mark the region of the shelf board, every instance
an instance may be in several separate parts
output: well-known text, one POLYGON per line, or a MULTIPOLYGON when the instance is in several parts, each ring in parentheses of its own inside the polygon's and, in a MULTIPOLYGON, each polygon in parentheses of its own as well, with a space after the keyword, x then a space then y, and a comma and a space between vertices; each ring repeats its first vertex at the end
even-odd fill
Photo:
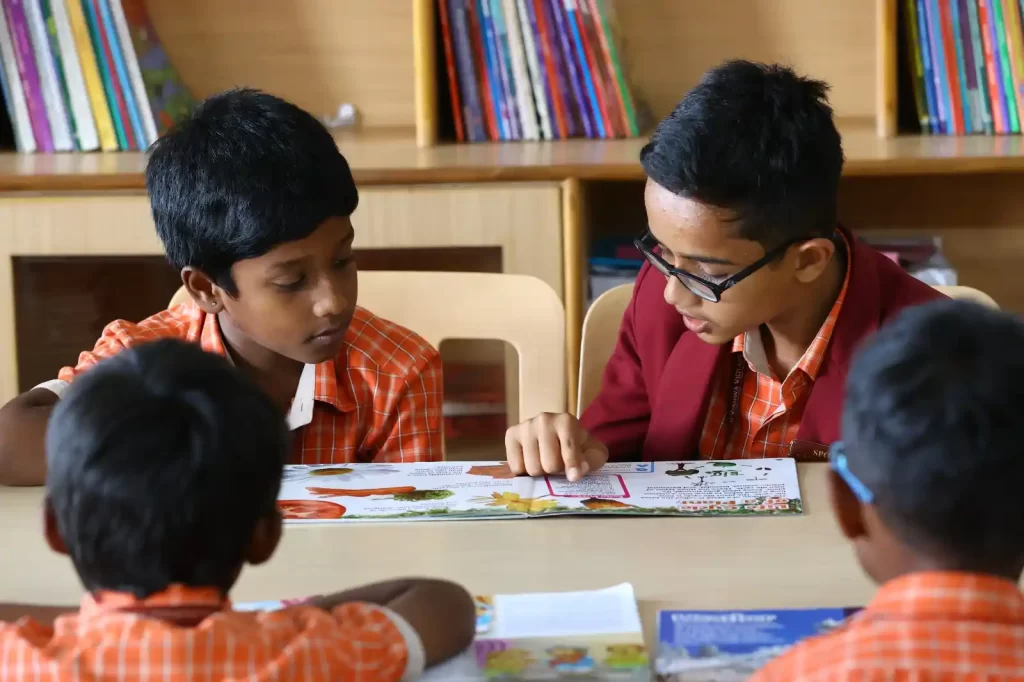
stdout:
MULTIPOLYGON (((559 181, 570 177, 591 181, 641 181, 645 178, 637 158, 647 138, 622 140, 570 140, 564 141, 467 144, 449 144, 428 148, 417 148, 412 131, 403 130, 370 133, 348 133, 337 136, 339 146, 349 160, 358 183, 363 186, 504 181, 559 181)), ((909 135, 883 139, 876 136, 873 128, 865 124, 841 125, 846 156, 845 176, 873 176, 1024 172, 1024 136, 986 136, 958 137, 909 135)), ((143 190, 145 157, 142 153, 125 152, 121 153, 77 153, 44 155, 0 154, 0 192, 42 192, 143 190)))

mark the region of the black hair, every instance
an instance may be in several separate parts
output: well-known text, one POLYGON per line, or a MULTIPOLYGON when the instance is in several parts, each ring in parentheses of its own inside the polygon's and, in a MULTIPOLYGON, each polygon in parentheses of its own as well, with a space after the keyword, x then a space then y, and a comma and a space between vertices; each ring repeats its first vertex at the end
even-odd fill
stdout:
POLYGON ((859 352, 849 370, 843 418, 843 432, 850 469, 874 494, 879 514, 897 536, 917 550, 950 563, 952 568, 1019 576, 1024 564, 1024 451, 1024 419, 1020 416, 1024 398, 1024 324, 1014 316, 967 302, 944 300, 906 310, 884 327, 859 352))
POLYGON ((835 126, 827 96, 828 84, 800 76, 788 68, 739 60, 727 62, 707 72, 667 118, 661 121, 639 156, 648 178, 672 193, 729 211, 737 222, 739 236, 761 243, 766 250, 796 239, 832 236, 837 223, 837 193, 844 159, 840 136, 835 126))
POLYGON ((351 171, 328 130, 313 115, 282 99, 251 89, 235 89, 211 97, 151 147, 146 170, 146 183, 156 228, 172 266, 180 270, 188 265, 202 271, 233 295, 238 294, 231 276, 231 266, 238 261, 263 255, 279 244, 305 238, 329 217, 349 217, 358 205, 358 193, 351 171))
POLYGON ((55 408, 46 433, 47 491, 61 537, 87 590, 114 590, 144 597, 176 584, 218 588, 226 594, 238 576, 257 523, 274 512, 287 451, 288 433, 283 414, 260 389, 219 357, 202 351, 198 346, 172 340, 162 340, 125 351, 99 364, 75 382, 55 408))

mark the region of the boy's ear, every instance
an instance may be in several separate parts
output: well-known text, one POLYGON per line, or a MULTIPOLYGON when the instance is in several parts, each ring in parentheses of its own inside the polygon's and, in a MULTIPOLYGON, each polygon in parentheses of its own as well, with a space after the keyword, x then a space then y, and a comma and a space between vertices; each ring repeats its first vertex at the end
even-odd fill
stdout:
POLYGON ((44 501, 43 510, 43 517, 44 535, 50 549, 56 553, 64 555, 68 554, 67 547, 60 534, 54 510, 50 498, 46 497, 44 501))
POLYGON ((834 516, 841 531, 848 540, 855 541, 866 536, 868 532, 864 517, 864 507, 853 492, 835 471, 830 471, 828 480, 831 502, 834 516))
POLYGON ((221 301, 224 291, 205 273, 197 269, 187 266, 181 270, 181 278, 184 286, 203 311, 208 314, 217 314, 223 310, 223 305, 221 301))
POLYGON ((820 277, 834 256, 836 249, 835 243, 831 239, 817 238, 808 241, 799 245, 796 250, 796 278, 803 283, 809 283, 820 277))
POLYGON ((260 565, 269 560, 274 553, 281 539, 283 521, 280 512, 275 509, 273 513, 266 515, 258 521, 253 531, 252 537, 245 558, 246 562, 252 565, 260 565))

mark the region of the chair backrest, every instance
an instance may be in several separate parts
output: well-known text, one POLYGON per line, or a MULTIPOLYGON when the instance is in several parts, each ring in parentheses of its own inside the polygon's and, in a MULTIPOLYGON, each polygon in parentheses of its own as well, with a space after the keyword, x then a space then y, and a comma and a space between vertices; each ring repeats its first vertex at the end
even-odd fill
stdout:
POLYGON ((579 415, 599 392, 604 368, 614 349, 624 313, 632 296, 634 285, 630 283, 615 287, 602 294, 592 303, 584 318, 581 339, 579 384, 576 410, 579 415))
MULTIPOLYGON (((493 339, 507 342, 517 351, 519 372, 518 401, 519 413, 523 418, 543 412, 560 412, 565 410, 567 386, 564 306, 555 291, 540 279, 526 275, 494 273, 380 271, 360 271, 358 275, 359 289, 358 304, 379 316, 409 328, 437 347, 445 340, 462 339, 493 339)), ((170 306, 190 300, 188 292, 181 288, 172 298, 170 306)))
MULTIPOLYGON (((599 392, 604 368, 613 352, 622 318, 633 292, 633 284, 624 284, 607 291, 594 301, 583 321, 577 413, 580 414, 599 392)), ((979 290, 964 286, 935 286, 936 290, 954 299, 967 300, 995 308, 999 307, 990 296, 979 290)))
POLYGON ((949 297, 954 299, 971 301, 991 308, 998 309, 999 307, 993 298, 987 294, 975 288, 964 286, 936 286, 935 289, 949 297))

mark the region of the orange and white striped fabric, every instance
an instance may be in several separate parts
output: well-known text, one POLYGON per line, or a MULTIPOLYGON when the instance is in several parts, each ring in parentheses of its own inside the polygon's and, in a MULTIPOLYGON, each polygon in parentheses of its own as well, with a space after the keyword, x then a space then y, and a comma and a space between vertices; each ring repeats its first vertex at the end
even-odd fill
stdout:
POLYGON ((954 682, 1024 682, 1024 597, 1016 583, 996 577, 963 573, 927 572, 903 576, 884 585, 868 607, 834 632, 800 643, 764 667, 749 682, 849 682, 875 680, 908 680, 954 682))
MULTIPOLYGON (((782 458, 790 456, 790 445, 797 438, 804 409, 814 381, 821 367, 846 295, 850 271, 848 266, 842 288, 827 317, 813 340, 798 362, 782 381, 773 375, 767 363, 759 329, 734 338, 732 353, 741 355, 746 362, 748 371, 744 372, 737 415, 730 429, 727 419, 733 385, 732 362, 725 362, 718 373, 719 378, 711 396, 699 444, 699 454, 702 459, 782 458)), ((845 244, 846 254, 850 252, 849 244, 845 244)))
MULTIPOLYGON (((316 375, 308 387, 309 395, 302 395, 303 381, 294 400, 312 403, 304 419, 294 425, 291 464, 333 464, 359 462, 415 462, 443 460, 442 367, 439 352, 415 333, 357 307, 337 359, 306 367, 316 375)), ((207 352, 228 356, 215 314, 207 315, 192 301, 136 323, 121 320, 108 324, 92 351, 81 353, 77 366, 62 368, 57 378, 68 382, 100 361, 133 346, 167 337, 200 344, 207 352)))
POLYGON ((374 605, 355 603, 340 605, 332 613, 310 606, 299 606, 268 613, 233 612, 214 590, 197 590, 177 586, 141 601, 124 594, 105 594, 84 599, 80 613, 58 618, 52 629, 26 619, 14 624, 0 624, 0 682, 98 682, 105 679, 138 682, 192 682, 196 680, 308 682, 396 682, 421 671, 408 671, 409 647, 394 614, 374 605), (210 613, 195 626, 181 626, 175 622, 138 613, 143 607, 166 613, 210 613))

